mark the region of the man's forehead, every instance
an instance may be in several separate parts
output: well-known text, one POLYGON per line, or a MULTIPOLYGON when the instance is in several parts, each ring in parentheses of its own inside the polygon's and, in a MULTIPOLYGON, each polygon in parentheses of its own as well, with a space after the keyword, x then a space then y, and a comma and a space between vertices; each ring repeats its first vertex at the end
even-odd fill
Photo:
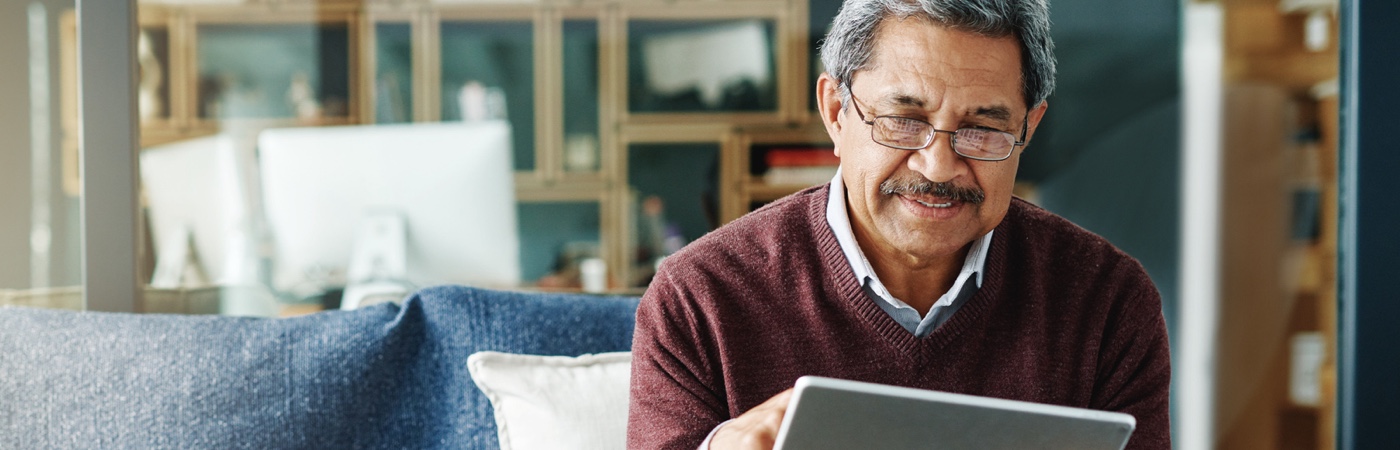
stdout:
POLYGON ((1023 101, 1018 43, 1012 38, 994 38, 923 21, 906 21, 902 27, 887 22, 879 34, 867 65, 853 74, 853 82, 864 79, 866 84, 875 84, 861 89, 861 99, 888 108, 935 111, 949 107, 958 109, 959 114, 1010 123, 1019 108, 1013 107, 1023 101), (1000 42, 988 50, 985 39, 1011 39, 1009 47, 1015 50, 1014 64, 1007 64, 1007 56, 986 55, 1002 44, 1000 42), (926 27, 937 28, 937 38, 930 38, 926 27), (949 57, 944 56, 960 50, 967 54, 949 57), (971 35, 973 45, 962 46, 971 35), (890 28, 905 28, 895 33, 890 28))
MULTIPOLYGON (((1006 120, 1012 119, 1013 104, 1022 104, 1024 99, 1022 47, 1014 34, 992 36, 917 17, 887 18, 881 22, 872 41, 871 56, 852 78, 862 72, 876 74, 887 71, 900 72, 894 76, 907 82, 912 79, 913 86, 883 86, 880 100, 888 106, 927 109, 936 108, 940 98, 928 98, 919 85, 932 78, 933 83, 962 91, 974 87, 1006 92, 998 94, 982 89, 976 89, 987 95, 962 106, 967 114, 1006 120), (1002 94, 1010 97, 1002 100, 1002 94)), ((940 92, 933 97, 940 97, 948 93, 940 92)))

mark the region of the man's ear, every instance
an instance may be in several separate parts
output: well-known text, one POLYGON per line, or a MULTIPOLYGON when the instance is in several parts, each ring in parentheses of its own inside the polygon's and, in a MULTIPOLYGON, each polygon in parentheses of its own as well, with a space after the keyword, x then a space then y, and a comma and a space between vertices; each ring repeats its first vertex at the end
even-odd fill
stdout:
MULTIPOLYGON (((833 143, 839 143, 839 138, 842 126, 838 120, 842 112, 839 88, 839 84, 834 77, 827 73, 822 73, 817 81, 816 92, 816 108, 833 143)), ((836 145, 835 153, 840 157, 840 146, 836 145)))
POLYGON ((1038 127, 1048 107, 1048 101, 1042 101, 1034 108, 1028 112, 1027 121, 1028 130, 1025 139, 1028 146, 1038 127))

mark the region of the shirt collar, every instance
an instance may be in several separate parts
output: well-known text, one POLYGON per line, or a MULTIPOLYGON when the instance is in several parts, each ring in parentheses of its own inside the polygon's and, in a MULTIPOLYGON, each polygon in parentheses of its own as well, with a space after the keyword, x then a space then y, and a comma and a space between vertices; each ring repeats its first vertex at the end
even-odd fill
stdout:
MULTIPOLYGON (((905 303, 894 298, 879 280, 856 241, 847 210, 846 203, 846 193, 840 167, 829 185, 829 195, 826 211, 826 218, 836 237, 840 246, 858 281, 863 285, 868 282, 873 291, 882 299, 897 306, 908 307, 905 303)), ((982 284, 986 256, 994 230, 976 240, 967 254, 962 268, 948 294, 942 296, 949 299, 954 298, 968 279, 975 275, 975 283, 979 288, 982 284)))

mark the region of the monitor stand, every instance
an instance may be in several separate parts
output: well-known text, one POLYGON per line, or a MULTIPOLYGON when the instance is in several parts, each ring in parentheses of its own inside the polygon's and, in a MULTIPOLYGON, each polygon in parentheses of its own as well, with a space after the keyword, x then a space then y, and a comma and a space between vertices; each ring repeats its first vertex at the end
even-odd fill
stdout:
POLYGON ((413 291, 412 284, 407 281, 406 224, 402 215, 395 211, 368 211, 358 227, 347 273, 347 282, 340 309, 349 310, 377 303, 397 302, 413 291))
POLYGON ((189 225, 182 225, 162 243, 153 275, 148 285, 154 288, 175 289, 183 287, 201 287, 209 285, 207 274, 196 250, 195 237, 189 225))

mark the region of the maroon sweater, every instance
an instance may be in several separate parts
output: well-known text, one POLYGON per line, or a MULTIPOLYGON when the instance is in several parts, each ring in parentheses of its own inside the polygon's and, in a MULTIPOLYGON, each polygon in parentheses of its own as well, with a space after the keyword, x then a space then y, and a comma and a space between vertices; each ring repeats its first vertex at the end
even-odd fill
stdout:
POLYGON ((865 295, 825 218, 828 187, 815 187, 769 205, 707 235, 666 260, 644 296, 637 314, 627 447, 635 449, 694 449, 718 423, 739 415, 793 385, 798 376, 813 375, 1129 413, 1138 419, 1129 449, 1170 449, 1168 395, 1170 375, 1169 347, 1158 293, 1140 264, 1103 239, 1065 220, 1016 198, 991 242, 981 289, 945 323, 925 338, 916 338, 865 295))

